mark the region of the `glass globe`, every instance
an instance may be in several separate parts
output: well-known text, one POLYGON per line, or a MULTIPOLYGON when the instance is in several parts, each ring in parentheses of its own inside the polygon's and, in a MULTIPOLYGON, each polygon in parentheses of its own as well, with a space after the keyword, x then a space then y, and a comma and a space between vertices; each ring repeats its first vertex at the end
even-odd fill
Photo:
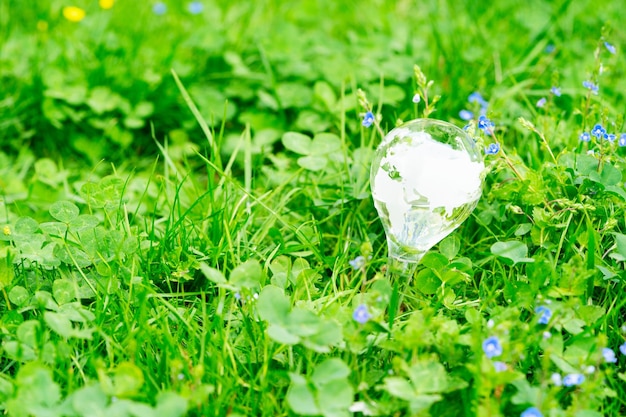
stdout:
POLYGON ((390 265, 405 272, 414 268, 428 250, 458 227, 473 211, 481 195, 485 169, 480 150, 473 139, 464 131, 449 123, 431 119, 416 119, 408 122, 390 131, 377 149, 371 168, 370 179, 373 199, 387 237, 390 265))

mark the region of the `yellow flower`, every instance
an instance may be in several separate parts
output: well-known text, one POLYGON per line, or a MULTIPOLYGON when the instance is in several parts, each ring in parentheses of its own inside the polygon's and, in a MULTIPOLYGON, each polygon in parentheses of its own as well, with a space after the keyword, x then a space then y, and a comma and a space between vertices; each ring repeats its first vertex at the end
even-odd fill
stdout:
POLYGON ((12 234, 11 231, 10 227, 7 225, 6 224, 3 228, 3 234, 6 236, 8 236, 12 234))
POLYGON ((102 9, 109 9, 113 7, 115 0, 99 0, 99 4, 102 9))
POLYGON ((85 11, 82 9, 78 7, 72 6, 67 6, 63 8, 63 16, 68 20, 72 22, 79 22, 84 19, 85 15, 85 11))

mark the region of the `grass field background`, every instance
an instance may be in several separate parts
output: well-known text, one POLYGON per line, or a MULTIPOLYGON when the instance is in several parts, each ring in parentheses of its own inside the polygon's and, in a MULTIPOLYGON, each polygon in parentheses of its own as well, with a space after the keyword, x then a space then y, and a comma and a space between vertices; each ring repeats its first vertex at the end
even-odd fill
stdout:
POLYGON ((307 415, 593 417, 626 415, 626 279, 625 100, 623 6, 620 1, 362 1, 157 2, 120 0, 44 1, 0 0, 0 410, 11 416, 286 416, 307 415), (431 117, 472 129, 481 111, 496 125, 491 135, 478 131, 482 147, 497 143, 501 150, 484 155, 489 169, 481 201, 469 220, 426 255, 411 280, 386 274, 388 248, 369 191, 369 165, 383 134, 402 122, 422 116, 435 100, 431 117), (365 112, 374 114, 375 126, 363 126, 365 112), (419 85, 421 73, 433 83, 419 85))

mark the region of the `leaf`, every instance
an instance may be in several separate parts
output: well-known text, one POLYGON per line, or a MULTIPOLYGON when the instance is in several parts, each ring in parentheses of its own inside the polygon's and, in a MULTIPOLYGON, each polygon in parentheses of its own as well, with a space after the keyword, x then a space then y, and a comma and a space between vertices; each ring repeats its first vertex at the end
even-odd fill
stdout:
POLYGON ((53 282, 52 288, 52 292, 53 296, 58 304, 62 305, 72 301, 75 297, 75 289, 74 284, 70 281, 66 279, 58 279, 53 282))
POLYGON ((341 142, 340 138, 336 135, 332 133, 319 133, 314 136, 311 145, 311 155, 319 155, 330 154, 338 152, 341 150, 341 142))
POLYGON ((311 171, 318 171, 324 169, 328 163, 328 158, 321 156, 312 155, 298 158, 297 161, 298 165, 302 167, 311 171))
POLYGON ((231 273, 229 277, 229 283, 238 288, 257 288, 260 286, 263 275, 263 271, 259 261, 251 259, 237 266, 231 273))
POLYGON ((46 234, 50 236, 64 238, 67 231, 68 227, 66 223, 60 222, 45 222, 40 224, 41 230, 46 234))
POLYGON ((166 391, 158 394, 155 410, 155 415, 161 417, 183 417, 187 412, 189 406, 187 399, 176 393, 166 391))
POLYGON ((311 139, 307 136, 303 134, 296 132, 286 132, 282 137, 282 141, 284 146, 289 150, 296 153, 303 155, 309 155, 311 152, 311 139))
POLYGON ((96 216, 85 214, 80 215, 69 223, 69 228, 74 232, 81 232, 95 228, 100 222, 100 221, 96 216))
POLYGON ((452 260, 458 253, 460 249, 461 245, 460 239, 455 235, 451 235, 443 239, 439 244, 439 250, 441 254, 445 256, 448 260, 452 260))
POLYGON ((528 249, 527 245, 520 241, 514 240, 515 241, 497 242, 491 246, 491 250, 492 254, 511 260, 514 264, 528 262, 534 262, 534 259, 527 257, 528 253, 528 249))
POLYGON ((10 301, 19 307, 23 307, 28 301, 30 297, 29 293, 24 287, 16 285, 9 292, 8 296, 10 301))
POLYGON ((49 406, 50 408, 59 402, 61 395, 60 389, 53 379, 51 370, 37 363, 31 362, 20 367, 16 380, 16 385, 18 388, 18 399, 22 402, 27 405, 26 409, 31 410, 37 406, 49 406))
POLYGON ((342 330, 339 324, 332 320, 327 320, 320 323, 317 333, 313 335, 306 337, 302 342, 306 347, 317 352, 322 353, 329 352, 331 347, 339 345, 342 342, 343 338, 342 330))
POLYGON ((541 391, 538 387, 532 387, 528 381, 524 378, 520 378, 512 382, 512 384, 517 390, 516 394, 511 398, 512 403, 517 404, 535 404, 539 402, 541 391))
POLYGON ((618 233, 612 233, 615 237, 615 245, 616 247, 614 251, 609 254, 610 257, 620 262, 626 261, 626 235, 618 233))
POLYGON ((300 342, 301 338, 297 335, 292 334, 287 328, 281 325, 277 324, 270 324, 267 329, 268 336, 273 340, 279 343, 287 345, 294 345, 300 342))
POLYGON ((116 395, 121 397, 130 396, 137 394, 144 383, 144 377, 140 368, 136 365, 130 362, 123 362, 115 368, 113 375, 113 382, 115 394, 116 395))
POLYGON ((78 207, 74 204, 70 202, 66 201, 59 201, 52 204, 49 211, 52 217, 61 222, 68 223, 73 220, 79 215, 80 211, 78 207))
POLYGON ((15 233, 24 235, 33 234, 39 229, 39 225, 37 221, 29 217, 21 217, 16 221, 15 226, 15 233))
POLYGON ((99 385, 92 385, 90 386, 86 386, 74 392, 71 396, 71 400, 74 411, 85 416, 92 416, 105 415, 105 411, 107 407, 108 399, 107 395, 102 390, 99 385))
POLYGON ((330 358, 325 360, 316 366, 312 376, 311 375, 311 380, 314 384, 319 385, 326 384, 332 381, 346 379, 351 373, 350 369, 340 358, 330 358))
POLYGON ((257 301, 257 308, 260 318, 272 324, 288 325, 288 316, 291 309, 290 301, 283 293, 282 289, 272 285, 268 285, 262 289, 262 290, 257 301))
POLYGON ((73 327, 71 321, 64 315, 56 312, 46 311, 44 314, 44 320, 50 329, 57 333, 62 337, 67 339, 73 336, 73 327))
POLYGON ((213 268, 209 266, 204 262, 200 262, 200 269, 203 275, 210 281, 217 284, 226 284, 227 281, 223 273, 217 269, 213 268))
POLYGON ((444 367, 439 362, 433 361, 424 361, 413 364, 407 371, 409 377, 410 377, 414 391, 419 394, 423 394, 442 393, 447 391, 448 387, 448 376, 444 367))
POLYGON ((321 414, 321 411, 317 405, 314 393, 309 386, 305 378, 298 374, 290 373, 291 384, 287 393, 286 399, 292 411, 297 414, 304 415, 317 415, 321 414))
POLYGON ((425 268, 420 271, 417 275, 415 279, 415 284, 416 288, 424 294, 429 295, 436 293, 437 289, 441 287, 441 281, 431 269, 425 268))
POLYGON ((398 398, 408 401, 414 399, 417 394, 411 385, 408 380, 400 377, 386 377, 383 382, 383 384, 380 388, 387 392, 392 396, 398 398))
POLYGON ((349 416, 354 414, 349 413, 349 409, 354 400, 354 390, 349 381, 345 379, 334 380, 321 386, 317 386, 317 401, 320 406, 323 416, 328 417, 349 416))

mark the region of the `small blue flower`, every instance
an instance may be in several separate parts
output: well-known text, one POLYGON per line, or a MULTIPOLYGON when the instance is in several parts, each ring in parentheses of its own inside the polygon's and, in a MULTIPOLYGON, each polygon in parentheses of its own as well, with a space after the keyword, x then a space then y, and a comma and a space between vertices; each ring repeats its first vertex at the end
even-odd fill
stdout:
POLYGON ((583 86, 588 89, 594 94, 597 95, 599 90, 599 88, 597 85, 590 81, 583 81, 583 86))
POLYGON ((482 107, 487 107, 488 103, 482 96, 479 92, 474 92, 468 96, 468 102, 471 103, 477 103, 482 107))
POLYGON ((521 413, 520 417, 543 417, 543 415, 538 409, 534 407, 530 407, 521 413))
POLYGON ((543 108, 547 102, 547 100, 544 96, 543 98, 539 99, 536 104, 536 107, 541 108, 543 108))
POLYGON ((583 132, 579 137, 580 140, 584 142, 589 142, 591 138, 590 134, 587 132, 583 132))
POLYGON ((552 334, 548 331, 544 331, 543 333, 543 337, 544 339, 548 339, 552 337, 552 334))
POLYGON ((367 128, 368 128, 374 123, 375 119, 373 113, 370 111, 368 111, 364 116, 363 118, 362 125, 367 128))
POLYGON ((162 2, 158 2, 154 4, 152 10, 154 14, 159 15, 164 15, 167 11, 167 5, 162 2))
POLYGON ((591 131, 591 135, 592 135, 599 139, 600 138, 602 138, 606 132, 606 131, 601 124, 596 124, 591 131))
POLYGON ((606 363, 616 363, 617 359, 615 353, 612 349, 607 347, 602 349, 602 354, 604 359, 606 363))
POLYGON ((563 386, 568 387, 579 385, 583 383, 585 379, 584 375, 583 375, 579 373, 572 373, 574 374, 569 374, 564 377, 562 381, 563 385, 563 386))
POLYGON ((360 255, 361 256, 358 256, 352 260, 349 261, 350 266, 354 269, 356 270, 361 268, 364 266, 365 266, 366 261, 365 257, 360 255))
POLYGON ((549 54, 553 52, 556 48, 554 44, 547 44, 545 48, 545 53, 549 54))
POLYGON ((560 97, 562 95, 561 88, 559 87, 553 86, 550 91, 551 91, 552 94, 558 97, 560 97))
POLYGON ((413 96, 412 101, 414 103, 419 103, 421 100, 421 98, 419 94, 417 93, 413 96))
POLYGON ((190 13, 196 15, 196 14, 200 14, 203 10, 204 6, 203 5, 200 1, 194 1, 190 3, 189 3, 187 8, 190 13))
POLYGON ((618 141, 618 145, 621 147, 626 146, 626 133, 622 133, 619 138, 618 141))
POLYGON ((558 373, 553 373, 550 378, 552 383, 556 386, 562 386, 563 383, 561 375, 558 373))
POLYGON ((353 319, 357 322, 361 324, 365 324, 372 317, 368 310, 367 306, 363 304, 361 304, 354 310, 353 315, 353 319))
POLYGON ((538 322, 540 324, 542 324, 547 325, 549 322, 552 315, 552 311, 547 307, 543 306, 538 306, 534 311, 540 315, 538 322))
POLYGON ((604 133, 603 136, 604 139, 611 142, 615 141, 616 137, 616 135, 614 134, 604 133))
POLYGON ((497 154, 500 150, 500 145, 497 143, 492 143, 487 148, 486 147, 484 151, 486 155, 493 155, 497 154))
POLYGON ((471 120, 473 117, 474 116, 472 112, 464 109, 459 112, 459 116, 462 120, 467 121, 471 120))
POLYGON ((234 294, 234 298, 237 300, 241 300, 241 296, 240 292, 235 292, 234 294))
POLYGON ((612 54, 616 54, 616 50, 615 46, 611 44, 608 42, 604 42, 604 45, 608 51, 612 54))
POLYGON ((485 116, 481 115, 478 120, 478 127, 484 131, 485 133, 489 135, 493 133, 493 129, 496 125, 485 116))
POLYGON ((504 362, 498 361, 494 361, 493 364, 496 372, 502 372, 506 370, 507 370, 507 366, 504 362))
POLYGON ((501 355, 503 352, 503 350, 499 340, 496 336, 492 336, 483 341, 482 347, 486 356, 491 359, 492 358, 501 355))
POLYGON ((626 355, 626 342, 619 346, 619 348, 620 352, 624 355, 626 355))

